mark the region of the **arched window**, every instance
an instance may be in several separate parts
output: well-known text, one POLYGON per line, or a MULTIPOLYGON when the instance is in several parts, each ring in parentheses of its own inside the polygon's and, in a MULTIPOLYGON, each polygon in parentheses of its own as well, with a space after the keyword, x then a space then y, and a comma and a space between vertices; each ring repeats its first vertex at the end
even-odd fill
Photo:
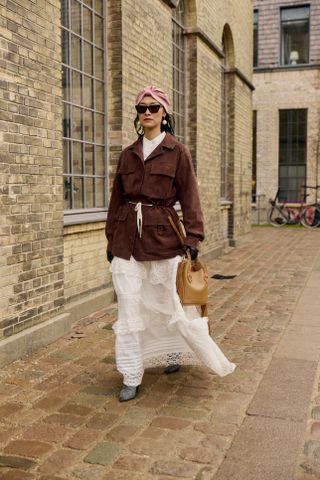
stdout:
POLYGON ((220 167, 221 171, 220 190, 220 195, 222 199, 227 199, 227 178, 228 168, 227 164, 228 158, 227 152, 228 144, 228 105, 227 90, 226 73, 225 75, 226 67, 226 54, 225 39, 224 36, 222 42, 223 52, 225 56, 221 63, 221 160, 220 167))
POLYGON ((234 65, 234 52, 232 34, 229 26, 226 24, 222 38, 222 48, 224 55, 224 57, 221 62, 221 172, 220 195, 222 199, 231 199, 230 182, 230 177, 233 166, 232 151, 232 144, 233 140, 231 135, 233 118, 234 116, 234 101, 232 93, 234 86, 234 81, 229 74, 231 69, 234 65))
POLYGON ((172 10, 172 18, 173 26, 172 30, 173 50, 173 108, 172 108, 175 120, 175 132, 178 139, 183 142, 185 138, 185 61, 186 63, 185 54, 185 39, 183 33, 185 26, 185 12, 184 1, 180 0, 177 7, 172 10))
POLYGON ((105 41, 104 37, 105 27, 105 0, 61 0, 62 55, 63 115, 64 194, 64 202, 65 210, 97 211, 106 208, 106 191, 105 184, 106 168, 105 97, 105 41))

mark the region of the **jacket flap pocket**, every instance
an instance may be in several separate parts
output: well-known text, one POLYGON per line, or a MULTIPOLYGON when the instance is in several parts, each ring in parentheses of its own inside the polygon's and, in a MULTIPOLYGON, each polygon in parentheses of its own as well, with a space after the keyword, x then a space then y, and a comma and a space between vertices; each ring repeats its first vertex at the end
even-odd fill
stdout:
POLYGON ((136 166, 134 162, 125 162, 121 164, 119 169, 118 172, 119 173, 125 175, 130 174, 136 171, 136 166))
POLYGON ((155 161, 151 166, 151 174, 156 174, 168 176, 174 178, 175 176, 175 165, 171 163, 165 162, 155 161))

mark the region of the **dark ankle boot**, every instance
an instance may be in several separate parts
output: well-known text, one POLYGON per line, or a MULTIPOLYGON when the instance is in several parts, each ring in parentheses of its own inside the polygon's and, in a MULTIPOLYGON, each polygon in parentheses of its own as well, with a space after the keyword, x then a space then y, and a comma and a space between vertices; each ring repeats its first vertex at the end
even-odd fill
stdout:
POLYGON ((119 395, 119 401, 122 402, 128 401, 134 399, 136 396, 138 392, 139 388, 139 386, 136 387, 132 386, 123 385, 119 395))
POLYGON ((174 364, 176 365, 171 365, 165 368, 164 372, 165 374, 169 374, 174 373, 180 370, 180 365, 178 364, 174 364))

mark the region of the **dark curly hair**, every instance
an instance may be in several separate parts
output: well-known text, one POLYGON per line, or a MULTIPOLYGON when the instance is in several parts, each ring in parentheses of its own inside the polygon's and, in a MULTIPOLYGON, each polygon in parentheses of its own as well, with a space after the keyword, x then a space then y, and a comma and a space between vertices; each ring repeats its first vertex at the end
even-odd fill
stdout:
MULTIPOLYGON (((161 132, 165 131, 173 135, 174 135, 175 122, 172 114, 166 113, 165 117, 163 118, 168 122, 164 126, 161 122, 161 132)), ((144 131, 142 126, 139 122, 139 118, 138 115, 137 115, 134 121, 134 126, 137 133, 139 137, 143 136, 144 135, 144 131)))

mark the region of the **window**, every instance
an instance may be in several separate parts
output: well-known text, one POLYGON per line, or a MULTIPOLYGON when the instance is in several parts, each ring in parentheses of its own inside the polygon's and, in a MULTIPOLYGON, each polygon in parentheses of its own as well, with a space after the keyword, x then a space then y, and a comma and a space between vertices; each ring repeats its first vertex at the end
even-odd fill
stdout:
MULTIPOLYGON (((220 172, 221 176, 220 183, 220 196, 223 200, 227 198, 228 162, 228 109, 228 100, 227 81, 225 73, 226 66, 224 61, 221 67, 221 155, 220 172)), ((223 48, 225 46, 223 42, 223 48)))
POLYGON ((103 0, 63 0, 61 11, 62 41, 62 74, 63 96, 63 144, 64 166, 64 205, 66 210, 77 210, 106 209, 105 168, 106 149, 105 134, 105 63, 104 32, 105 24, 103 0))
POLYGON ((309 63, 309 6, 302 6, 304 7, 285 8, 281 9, 281 65, 293 65, 309 63))
POLYGON ((180 0, 177 8, 173 9, 172 19, 173 23, 172 36, 173 34, 173 110, 172 108, 175 121, 175 133, 178 139, 183 142, 185 137, 185 40, 183 35, 185 14, 184 1, 180 0))
POLYGON ((234 116, 233 109, 233 90, 234 86, 232 77, 227 73, 231 65, 233 65, 233 44, 231 31, 225 26, 222 38, 222 48, 224 56, 221 60, 221 85, 220 89, 221 95, 220 99, 221 117, 221 141, 220 180, 220 198, 224 200, 230 200, 230 196, 232 199, 232 186, 230 176, 232 169, 232 148, 231 144, 232 140, 232 133, 233 128, 231 123, 234 116))
POLYGON ((258 11, 254 11, 253 26, 253 41, 254 45, 253 56, 253 67, 257 67, 258 65, 258 11))
POLYGON ((255 203, 256 201, 256 197, 257 169, 257 112, 255 109, 253 112, 253 124, 252 145, 252 202, 255 203))
POLYGON ((279 115, 279 189, 280 187, 279 199, 294 202, 299 201, 301 196, 301 185, 305 184, 306 176, 307 129, 307 109, 296 109, 294 110, 280 110, 279 115))

